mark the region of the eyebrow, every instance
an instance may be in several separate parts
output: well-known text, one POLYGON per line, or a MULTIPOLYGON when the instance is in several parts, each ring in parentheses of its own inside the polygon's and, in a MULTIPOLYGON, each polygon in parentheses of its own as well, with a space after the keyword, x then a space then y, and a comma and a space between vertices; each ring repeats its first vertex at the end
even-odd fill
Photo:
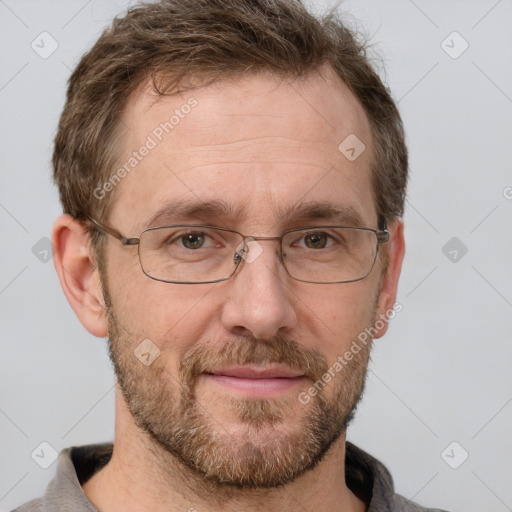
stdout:
POLYGON ((320 220, 335 224, 358 227, 362 227, 364 223, 361 215, 351 206, 344 206, 328 202, 310 201, 275 210, 278 219, 280 224, 295 221, 301 221, 320 220))
POLYGON ((208 220, 212 219, 216 220, 229 219, 239 217, 239 209, 235 209, 232 205, 221 200, 203 201, 178 200, 171 202, 165 204, 152 215, 145 224, 145 228, 155 226, 170 222, 174 223, 195 218, 203 220, 208 220))
MULTIPOLYGON (((194 219, 205 221, 210 224, 219 221, 238 221, 248 216, 245 206, 238 207, 221 200, 197 201, 179 200, 164 204, 145 222, 145 228, 165 225, 171 223, 177 223, 194 219)), ((278 206, 271 208, 279 225, 283 226, 291 223, 313 221, 323 221, 334 224, 358 227, 365 226, 362 217, 354 208, 328 202, 310 201, 285 207, 278 206)))

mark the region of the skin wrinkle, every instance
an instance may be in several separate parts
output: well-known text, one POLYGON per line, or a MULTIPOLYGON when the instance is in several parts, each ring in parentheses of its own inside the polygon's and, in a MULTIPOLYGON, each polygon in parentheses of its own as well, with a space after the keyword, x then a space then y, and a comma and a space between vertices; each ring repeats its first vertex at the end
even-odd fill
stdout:
MULTIPOLYGON (((217 144, 201 145, 201 150, 210 150, 213 148, 230 148, 234 146, 236 150, 250 145, 259 142, 289 141, 293 142, 297 142, 297 138, 287 137, 282 135, 280 136, 271 136, 273 137, 265 136, 253 137, 231 141, 227 143, 217 144)), ((260 114, 260 117, 268 117, 272 118, 273 117, 264 114, 260 114)), ((189 147, 192 153, 195 147, 194 145, 189 147)), ((306 140, 300 142, 306 143, 306 140)))

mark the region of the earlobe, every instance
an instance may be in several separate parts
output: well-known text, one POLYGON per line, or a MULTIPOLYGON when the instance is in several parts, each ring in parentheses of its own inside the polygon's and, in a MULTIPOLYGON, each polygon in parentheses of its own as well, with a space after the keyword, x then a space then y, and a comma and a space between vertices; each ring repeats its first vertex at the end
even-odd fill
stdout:
POLYGON ((388 252, 388 263, 387 268, 381 279, 374 322, 375 330, 374 338, 380 338, 385 334, 388 328, 388 321, 395 315, 397 310, 396 303, 396 297, 399 278, 403 259, 405 252, 405 247, 403 227, 403 221, 396 219, 388 228, 390 232, 390 240, 386 244, 386 248, 388 252))
POLYGON ((108 333, 105 307, 98 270, 90 252, 89 241, 89 235, 82 224, 69 215, 63 215, 56 220, 53 229, 54 263, 62 288, 67 299, 83 326, 92 334, 99 337, 106 337, 108 333))

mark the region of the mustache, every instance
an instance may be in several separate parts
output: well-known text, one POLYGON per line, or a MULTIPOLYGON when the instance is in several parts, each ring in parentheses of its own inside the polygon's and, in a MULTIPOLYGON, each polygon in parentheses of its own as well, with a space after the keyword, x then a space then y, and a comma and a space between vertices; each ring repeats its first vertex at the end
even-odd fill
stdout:
POLYGON ((180 371, 181 382, 191 390, 200 373, 210 373, 222 367, 238 365, 267 365, 273 363, 285 365, 294 370, 299 371, 314 382, 321 378, 328 371, 328 365, 323 355, 317 351, 300 346, 295 340, 283 335, 277 335, 271 338, 263 340, 252 337, 239 337, 228 340, 223 343, 207 343, 194 347, 184 354, 180 363, 180 371))

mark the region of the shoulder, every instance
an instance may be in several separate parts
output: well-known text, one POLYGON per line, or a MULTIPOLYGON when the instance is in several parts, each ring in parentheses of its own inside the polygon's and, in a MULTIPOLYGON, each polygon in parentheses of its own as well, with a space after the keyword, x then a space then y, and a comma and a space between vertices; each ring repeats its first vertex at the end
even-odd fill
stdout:
POLYGON ((81 483, 86 481, 100 468, 107 463, 111 456, 113 449, 113 443, 103 443, 81 446, 76 446, 63 449, 59 454, 55 475, 49 483, 43 496, 29 501, 10 512, 53 512, 76 511, 97 512, 87 498, 82 489, 81 483))
POLYGON ((346 442, 345 476, 347 485, 357 496, 369 505, 367 512, 447 512, 437 508, 426 508, 396 493, 392 477, 387 468, 378 460, 352 443, 346 442))
POLYGON ((400 495, 396 494, 393 497, 391 509, 389 509, 393 512, 395 511, 400 512, 448 512, 437 508, 426 508, 419 505, 407 499, 400 495))
POLYGON ((12 511, 10 512, 42 512, 43 509, 42 504, 42 498, 38 498, 30 501, 20 506, 12 511))

